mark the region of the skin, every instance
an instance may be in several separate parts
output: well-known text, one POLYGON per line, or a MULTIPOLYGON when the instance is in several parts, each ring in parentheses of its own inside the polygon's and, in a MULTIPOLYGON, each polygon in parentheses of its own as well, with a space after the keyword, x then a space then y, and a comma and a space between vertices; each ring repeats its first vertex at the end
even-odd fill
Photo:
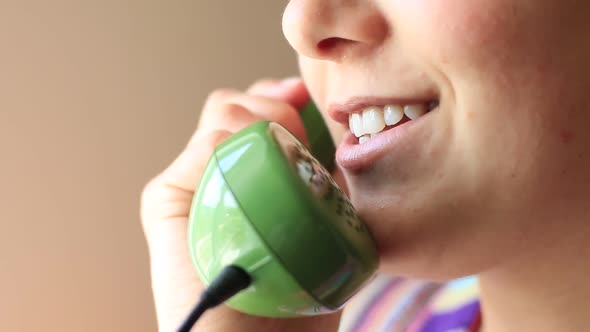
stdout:
MULTIPOLYGON (((584 33, 590 29, 590 4, 573 0, 413 0, 290 0, 283 19, 284 34, 298 54, 305 86, 324 114, 338 142, 348 129, 327 117, 329 107, 356 97, 437 98, 441 107, 428 115, 407 145, 359 170, 342 168, 342 186, 347 186, 355 207, 374 235, 380 250, 382 272, 443 281, 473 274, 479 274, 485 331, 585 331, 590 287, 584 278, 590 270, 589 260, 590 166, 587 91, 590 86, 590 39, 584 33)), ((196 137, 176 161, 145 188, 142 215, 152 258, 153 285, 161 330, 173 329, 202 289, 192 270, 185 245, 187 215, 194 188, 213 147, 230 134, 259 119, 269 118, 305 137, 295 109, 309 97, 301 81, 282 82, 260 81, 245 92, 217 92, 206 103, 196 137)), ((302 320, 276 321, 246 317, 224 308, 211 313, 203 323, 207 330, 337 330, 338 315, 302 320)))

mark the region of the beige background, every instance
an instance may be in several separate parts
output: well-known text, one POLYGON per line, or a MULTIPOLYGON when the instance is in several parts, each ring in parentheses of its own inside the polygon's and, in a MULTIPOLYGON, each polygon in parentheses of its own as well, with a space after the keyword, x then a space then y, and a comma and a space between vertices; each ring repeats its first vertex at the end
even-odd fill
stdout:
POLYGON ((294 58, 281 33, 280 18, 284 1, 258 0, 241 1, 229 0, 53 0, 0 0, 0 305, 0 331, 156 331, 149 283, 147 253, 138 217, 138 199, 143 184, 177 154, 195 127, 201 105, 206 94, 215 87, 229 86, 242 88, 259 76, 280 77, 296 73, 294 58))

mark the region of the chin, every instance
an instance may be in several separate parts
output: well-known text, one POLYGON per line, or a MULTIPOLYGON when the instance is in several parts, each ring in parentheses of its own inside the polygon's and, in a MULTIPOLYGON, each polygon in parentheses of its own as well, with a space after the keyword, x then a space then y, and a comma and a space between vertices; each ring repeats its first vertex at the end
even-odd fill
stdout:
POLYGON ((435 281, 446 281, 477 274, 492 267, 496 263, 497 251, 489 249, 496 241, 492 238, 485 238, 485 231, 477 229, 476 220, 467 220, 457 213, 456 209, 443 209, 441 204, 427 208, 417 208, 409 206, 407 198, 393 195, 389 197, 363 194, 369 199, 358 199, 353 190, 353 202, 361 219, 366 223, 376 241, 380 257, 380 271, 389 275, 435 281))

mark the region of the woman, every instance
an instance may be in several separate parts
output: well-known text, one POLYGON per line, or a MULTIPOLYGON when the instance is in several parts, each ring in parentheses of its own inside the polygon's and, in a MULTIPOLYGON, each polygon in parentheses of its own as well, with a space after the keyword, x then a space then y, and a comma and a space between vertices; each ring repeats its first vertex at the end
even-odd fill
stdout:
MULTIPOLYGON (((590 19, 590 3, 571 0, 412 0, 292 0, 284 11, 283 26, 285 35, 298 54, 303 82, 292 79, 280 82, 266 80, 255 83, 247 91, 221 90, 212 94, 205 105, 196 134, 176 161, 145 188, 142 215, 151 255, 154 293, 161 331, 173 331, 203 289, 191 266, 186 245, 186 224, 190 203, 202 170, 215 145, 243 127, 262 119, 277 121, 302 138, 305 134, 296 109, 312 96, 327 119, 338 145, 339 183, 347 188, 360 216, 367 223, 379 246, 382 273, 418 279, 446 281, 477 274, 481 310, 473 313, 471 330, 490 332, 525 331, 588 331, 586 314, 590 309, 590 284, 585 280, 590 268, 590 221, 590 155, 586 147, 590 142, 590 110, 586 96, 590 86, 590 19), (393 122, 400 109, 404 110, 403 125, 393 122), (383 129, 380 118, 394 124, 383 129)), ((205 331, 337 331, 340 315, 284 320, 247 317, 225 307, 206 314, 197 326, 205 331)))

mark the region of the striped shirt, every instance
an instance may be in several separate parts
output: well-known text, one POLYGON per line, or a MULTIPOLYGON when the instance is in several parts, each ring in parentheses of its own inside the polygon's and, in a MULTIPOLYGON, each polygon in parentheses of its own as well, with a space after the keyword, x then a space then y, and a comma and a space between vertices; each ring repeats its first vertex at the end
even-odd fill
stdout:
POLYGON ((348 305, 341 321, 340 332, 462 332, 479 331, 480 312, 478 296, 477 279, 473 277, 464 278, 444 284, 437 284, 428 282, 387 277, 380 275, 369 285, 358 294, 348 305))

